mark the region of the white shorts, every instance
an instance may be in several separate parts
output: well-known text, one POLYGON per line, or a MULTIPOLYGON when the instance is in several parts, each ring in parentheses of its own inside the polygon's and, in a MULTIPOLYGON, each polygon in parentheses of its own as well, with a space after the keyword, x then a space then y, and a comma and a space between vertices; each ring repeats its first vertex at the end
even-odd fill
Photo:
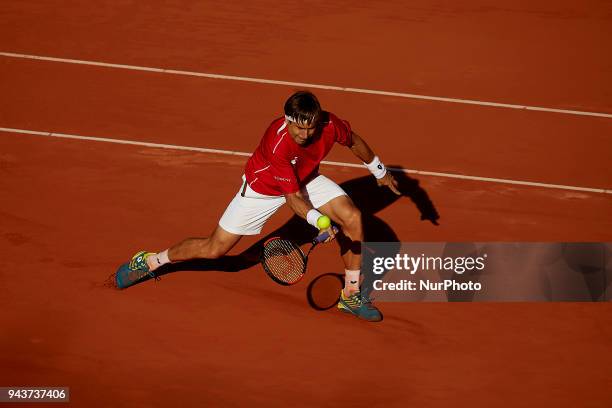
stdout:
MULTIPOLYGON (((243 175, 243 183, 240 189, 228 206, 218 224, 228 232, 239 235, 255 235, 260 233, 265 223, 286 201, 284 196, 271 196, 260 194, 251 189, 243 175)), ((300 190, 305 200, 311 203, 314 208, 319 208, 331 200, 335 198, 346 194, 343 189, 330 179, 322 175, 318 175, 300 190)))

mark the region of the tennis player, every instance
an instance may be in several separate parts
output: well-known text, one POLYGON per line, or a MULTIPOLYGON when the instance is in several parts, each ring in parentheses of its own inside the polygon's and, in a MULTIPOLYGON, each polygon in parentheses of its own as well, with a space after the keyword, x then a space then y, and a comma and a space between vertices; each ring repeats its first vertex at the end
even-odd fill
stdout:
MULTIPOLYGON (((345 268, 345 283, 337 306, 339 310, 369 321, 378 321, 382 319, 381 313, 368 298, 360 293, 361 242, 363 238, 361 213, 344 191, 336 183, 319 173, 319 165, 332 148, 335 143, 348 147, 357 158, 362 161, 377 180, 379 186, 386 186, 398 195, 397 182, 361 136, 353 132, 349 123, 329 112, 323 111, 315 95, 306 91, 299 91, 290 96, 284 106, 284 116, 273 121, 266 131, 258 147, 247 162, 241 187, 225 211, 212 235, 206 238, 189 238, 159 253, 139 252, 127 263, 121 266, 116 274, 116 285, 120 288, 128 287, 146 275, 155 276, 154 271, 167 263, 197 259, 216 259, 228 253, 244 235, 258 235, 267 221, 285 202, 299 216, 316 228, 320 217, 325 214, 340 227, 338 239, 345 268)), ((336 236, 331 226, 318 233, 328 232, 332 241, 336 236)))

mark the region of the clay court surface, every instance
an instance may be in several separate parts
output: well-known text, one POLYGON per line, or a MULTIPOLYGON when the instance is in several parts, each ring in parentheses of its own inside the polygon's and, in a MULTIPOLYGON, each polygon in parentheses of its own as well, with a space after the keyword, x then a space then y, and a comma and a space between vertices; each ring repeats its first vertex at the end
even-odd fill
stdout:
MULTIPOLYGON (((208 235, 240 185, 245 156, 48 136, 54 133, 251 153, 268 124, 282 113, 282 102, 296 89, 311 88, 327 109, 350 121, 355 131, 364 136, 387 165, 448 174, 543 183, 542 187, 418 174, 406 175, 407 196, 379 206, 376 189, 365 202, 366 236, 401 241, 612 241, 612 53, 612 6, 606 1, 420 1, 373 4, 353 1, 286 3, 267 1, 235 3, 193 1, 5 2, 0 6, 0 220, 0 386, 69 386, 72 407, 206 407, 210 406, 529 407, 602 407, 612 405, 611 303, 379 303, 385 321, 373 325, 331 310, 316 311, 307 300, 308 285, 320 275, 343 271, 334 243, 314 251, 306 281, 288 289, 272 283, 258 264, 233 273, 215 265, 183 270, 119 291, 103 287, 102 282, 137 249, 161 250, 186 237, 208 235), (232 76, 460 99, 448 101, 238 80, 232 76), (220 75, 224 78, 77 63, 67 59, 220 75), (489 106, 488 102, 546 108, 542 110, 489 106)), ((326 164, 321 171, 341 184, 364 180, 368 170, 326 164)), ((264 236, 286 224, 292 214, 284 208, 266 225, 264 236)), ((310 287, 314 297, 332 297, 338 288, 331 282, 310 287)), ((348 150, 337 145, 327 160, 357 163, 348 150)), ((246 238, 230 253, 236 255, 255 244, 258 238, 246 238)))

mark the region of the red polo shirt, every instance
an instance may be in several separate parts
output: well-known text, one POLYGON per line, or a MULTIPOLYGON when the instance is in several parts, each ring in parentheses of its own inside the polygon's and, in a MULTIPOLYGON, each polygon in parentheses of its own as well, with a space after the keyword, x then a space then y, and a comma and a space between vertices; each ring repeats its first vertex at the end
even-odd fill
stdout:
POLYGON ((245 170, 246 179, 252 189, 260 194, 278 196, 297 192, 306 183, 318 174, 319 165, 336 142, 346 147, 352 145, 352 132, 349 122, 340 119, 332 113, 324 112, 321 133, 306 146, 300 146, 294 141, 288 132, 284 117, 273 121, 266 131, 258 147, 248 161, 245 170))

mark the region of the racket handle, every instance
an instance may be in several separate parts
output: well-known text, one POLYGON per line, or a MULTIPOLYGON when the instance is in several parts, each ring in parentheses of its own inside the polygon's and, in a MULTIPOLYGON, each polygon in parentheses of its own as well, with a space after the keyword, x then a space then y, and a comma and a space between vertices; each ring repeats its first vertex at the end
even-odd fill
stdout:
MULTIPOLYGON (((319 235, 313 239, 312 244, 315 245, 323 242, 327 239, 329 238, 329 232, 325 232, 325 233, 319 235)), ((339 231, 337 227, 333 226, 332 228, 335 234, 339 231)))

